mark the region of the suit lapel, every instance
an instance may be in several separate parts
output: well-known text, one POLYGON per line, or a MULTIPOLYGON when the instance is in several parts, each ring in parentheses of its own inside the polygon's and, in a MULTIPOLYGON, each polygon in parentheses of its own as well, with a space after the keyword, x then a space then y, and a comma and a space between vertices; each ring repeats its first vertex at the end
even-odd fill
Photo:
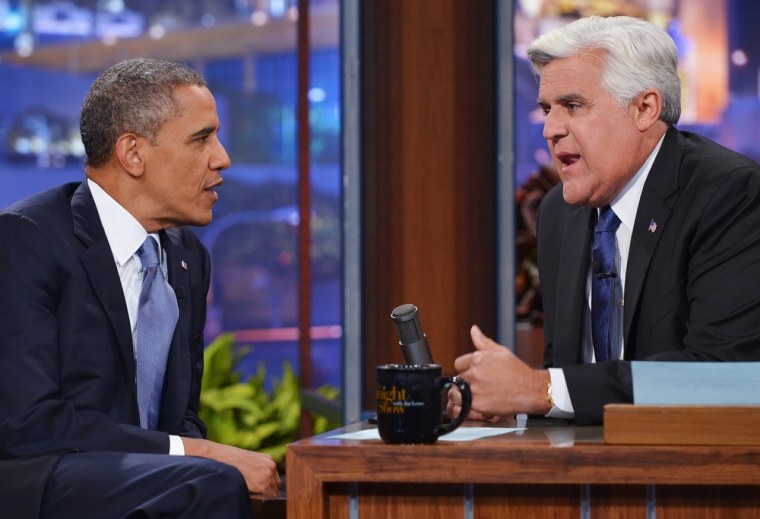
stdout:
POLYGON ((564 225, 559 263, 562 267, 558 269, 559 273, 556 306, 557 318, 555 327, 556 345, 553 349, 555 367, 577 364, 582 362, 583 327, 585 311, 587 273, 589 267, 591 244, 596 216, 596 209, 579 206, 570 211, 564 225), (580 302, 573 305, 569 302, 580 302))
POLYGON ((188 319, 188 304, 186 296, 187 289, 188 291, 190 259, 186 249, 182 244, 177 229, 168 229, 160 232, 161 240, 167 259, 167 263, 168 281, 174 290, 177 297, 180 314, 179 320, 188 319))
POLYGON ((169 229, 160 233, 162 245, 167 256, 167 264, 168 280, 174 291, 177 298, 179 313, 178 321, 172 341, 167 362, 167 368, 164 393, 161 407, 160 428, 165 429, 172 428, 181 423, 184 411, 187 407, 190 388, 191 367, 187 333, 190 315, 188 296, 189 284, 189 268, 198 267, 191 264, 186 248, 182 244, 177 229, 169 229))
POLYGON ((82 242, 86 249, 80 256, 84 269, 91 282, 92 287, 106 313, 116 335, 121 357, 129 373, 128 380, 134 380, 135 368, 134 351, 130 324, 122 287, 114 263, 114 257, 106 237, 93 199, 86 181, 76 189, 71 201, 71 210, 73 225, 73 234, 82 242))
POLYGON ((624 335, 626 347, 625 355, 626 359, 632 358, 635 353, 632 348, 628 348, 631 328, 650 263, 658 242, 666 226, 672 210, 668 200, 678 189, 678 173, 683 150, 683 143, 677 130, 670 128, 667 133, 644 186, 639 204, 632 234, 626 274, 624 322, 624 335))

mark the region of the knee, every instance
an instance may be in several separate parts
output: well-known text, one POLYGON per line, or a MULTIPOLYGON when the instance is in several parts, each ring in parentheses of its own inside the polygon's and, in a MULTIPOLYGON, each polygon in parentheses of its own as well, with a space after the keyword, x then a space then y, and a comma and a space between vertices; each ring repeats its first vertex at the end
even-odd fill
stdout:
MULTIPOLYGON (((204 510, 204 514, 209 512, 211 517, 250 517, 250 500, 246 482, 239 470, 230 465, 213 460, 195 458, 193 475, 184 485, 189 495, 190 509, 204 510)), ((196 516, 206 516, 201 513, 196 516)))
POLYGON ((202 474, 198 477, 203 480, 205 484, 213 483, 222 488, 242 490, 247 493, 247 486, 244 477, 238 469, 230 465, 215 460, 207 459, 198 459, 199 465, 199 470, 202 474))

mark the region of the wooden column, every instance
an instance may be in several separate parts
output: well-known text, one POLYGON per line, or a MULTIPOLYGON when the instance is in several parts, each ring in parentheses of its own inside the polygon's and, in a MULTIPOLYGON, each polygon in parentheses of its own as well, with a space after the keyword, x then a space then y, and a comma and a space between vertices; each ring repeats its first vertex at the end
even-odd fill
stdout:
POLYGON ((495 219, 496 182, 495 131, 496 98, 495 35, 496 6, 494 1, 463 2, 455 0, 368 0, 363 3, 362 114, 364 246, 364 402, 367 409, 374 408, 375 365, 402 361, 397 335, 389 314, 398 304, 416 304, 435 359, 451 374, 455 357, 472 349, 468 330, 474 322, 493 335, 496 320, 495 219))
MULTIPOLYGON (((310 0, 298 0, 297 43, 298 78, 297 91, 297 137, 298 159, 298 200, 299 214, 298 253, 299 310, 298 315, 299 341, 299 378, 302 392, 310 391, 313 383, 311 360, 311 324, 312 313, 311 308, 312 288, 311 249, 311 189, 310 158, 311 136, 309 121, 309 107, 308 92, 310 84, 309 70, 310 66, 310 0)), ((313 428, 312 414, 303 405, 301 411, 300 434, 304 437, 312 434, 313 428)))

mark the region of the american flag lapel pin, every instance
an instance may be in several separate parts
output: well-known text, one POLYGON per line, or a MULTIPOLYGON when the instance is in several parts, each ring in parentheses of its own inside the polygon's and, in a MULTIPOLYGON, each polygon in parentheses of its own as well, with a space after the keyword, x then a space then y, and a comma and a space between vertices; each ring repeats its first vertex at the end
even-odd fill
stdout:
POLYGON ((652 233, 655 233, 657 228, 657 224, 654 219, 651 219, 651 220, 649 224, 648 231, 652 233))
MULTIPOLYGON (((188 267, 187 263, 183 260, 181 260, 181 267, 183 270, 187 270, 188 268, 188 267)), ((651 225, 650 228, 651 230, 651 225)))

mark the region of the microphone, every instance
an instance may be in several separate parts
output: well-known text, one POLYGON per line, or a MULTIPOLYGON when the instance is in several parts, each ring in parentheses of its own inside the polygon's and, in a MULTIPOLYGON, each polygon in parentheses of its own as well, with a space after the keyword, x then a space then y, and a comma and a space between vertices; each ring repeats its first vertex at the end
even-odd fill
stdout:
POLYGON ((409 304, 405 304, 395 308, 392 312, 391 317, 396 325, 400 341, 399 341, 406 364, 434 364, 431 354, 426 336, 422 330, 418 315, 418 309, 415 305, 409 304))

